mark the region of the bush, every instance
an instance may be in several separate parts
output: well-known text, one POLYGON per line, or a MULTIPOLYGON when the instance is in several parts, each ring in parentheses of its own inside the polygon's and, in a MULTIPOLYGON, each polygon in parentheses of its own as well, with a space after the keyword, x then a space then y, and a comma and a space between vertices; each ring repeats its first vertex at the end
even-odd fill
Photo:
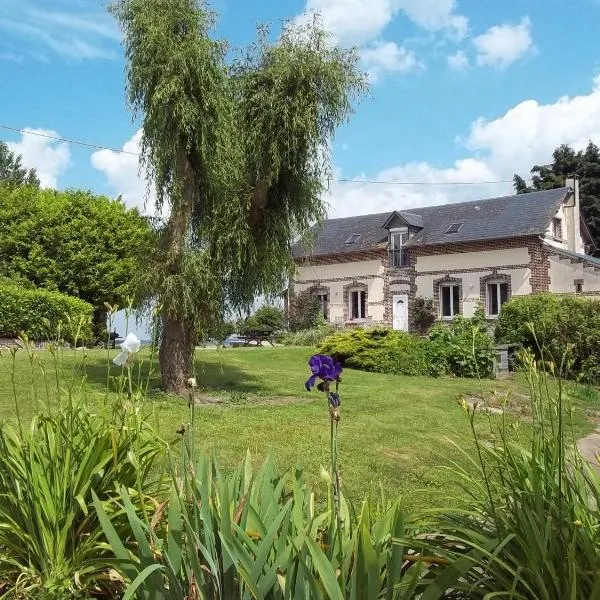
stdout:
POLYGON ((282 335, 280 341, 283 345, 290 346, 303 346, 314 347, 318 345, 335 332, 335 328, 328 326, 322 326, 293 332, 287 332, 282 335))
POLYGON ((330 355, 346 366, 366 371, 405 375, 427 375, 431 373, 428 340, 407 333, 385 328, 376 328, 366 329, 350 329, 335 334, 327 338, 319 347, 320 352, 330 355))
POLYGON ((309 290, 291 295, 288 308, 288 324, 289 328, 292 332, 304 330, 313 329, 318 323, 318 318, 321 313, 321 308, 318 298, 309 290))
POLYGON ((493 376, 496 353, 493 340, 489 334, 485 325, 479 318, 469 319, 458 316, 448 325, 436 325, 430 332, 430 358, 435 368, 450 372, 456 376, 460 377, 477 378, 475 377, 487 378, 493 376))
POLYGON ((345 330, 328 337, 319 346, 318 350, 333 357, 346 366, 361 370, 402 375, 422 375, 439 376, 451 373, 460 377, 492 377, 495 360, 495 350, 493 341, 480 319, 467 319, 460 317, 447 325, 438 325, 432 329, 429 338, 424 338, 407 333, 384 328, 358 329, 345 330))
POLYGON ((437 319, 434 300, 430 298, 424 298, 419 296, 415 298, 412 306, 410 318, 411 329, 421 334, 426 334, 437 319))
POLYGON ((567 369, 567 374, 574 375, 581 374, 587 378, 595 380, 598 374, 598 356, 600 356, 600 301, 592 299, 568 296, 560 296, 547 293, 514 298, 504 305, 498 320, 495 334, 498 341, 505 343, 516 343, 532 350, 538 359, 544 354, 544 358, 553 362, 558 366, 563 362, 563 358, 567 350, 571 361, 567 369))
POLYGON ((33 340, 63 339, 72 342, 76 339, 84 341, 92 339, 91 322, 94 308, 87 302, 57 292, 35 289, 27 289, 11 284, 0 284, 0 337, 14 338, 24 335, 33 340))

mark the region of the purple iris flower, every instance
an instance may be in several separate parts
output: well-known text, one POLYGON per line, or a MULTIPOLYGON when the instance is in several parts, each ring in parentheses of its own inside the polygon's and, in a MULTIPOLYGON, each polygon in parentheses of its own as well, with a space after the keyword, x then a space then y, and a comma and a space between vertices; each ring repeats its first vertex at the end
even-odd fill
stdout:
POLYGON ((329 381, 335 381, 340 378, 342 371, 342 366, 329 356, 328 355, 316 354, 311 357, 308 362, 311 369, 312 374, 305 384, 305 388, 309 391, 313 388, 317 379, 320 379, 326 382, 329 381))

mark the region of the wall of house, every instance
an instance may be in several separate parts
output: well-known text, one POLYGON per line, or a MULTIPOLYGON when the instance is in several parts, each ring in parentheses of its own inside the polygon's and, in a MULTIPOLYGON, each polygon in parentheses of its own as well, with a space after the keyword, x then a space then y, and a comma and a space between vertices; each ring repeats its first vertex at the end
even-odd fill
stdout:
POLYGON ((329 300, 329 321, 333 323, 345 324, 349 321, 347 292, 353 285, 366 286, 367 296, 367 318, 373 322, 384 322, 384 268, 381 259, 352 262, 298 266, 293 290, 298 293, 316 286, 321 289, 327 289, 329 300))
POLYGON ((557 293, 574 293, 576 281, 582 284, 583 295, 590 292, 600 293, 600 268, 595 267, 588 262, 582 261, 576 261, 557 255, 549 255, 550 267, 550 291, 557 293))

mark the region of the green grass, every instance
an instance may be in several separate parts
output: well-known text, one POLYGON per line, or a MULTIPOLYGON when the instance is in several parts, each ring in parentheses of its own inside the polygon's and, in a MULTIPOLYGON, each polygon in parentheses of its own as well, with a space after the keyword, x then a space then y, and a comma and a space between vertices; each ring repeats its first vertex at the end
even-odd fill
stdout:
MULTIPOLYGON (((457 402, 460 396, 510 390, 526 393, 522 379, 480 382, 464 379, 402 377, 346 370, 340 389, 342 398, 339 446, 343 488, 349 497, 356 499, 385 490, 386 495, 402 495, 409 506, 427 506, 440 499, 436 494, 448 495, 454 492, 452 475, 443 468, 459 454, 447 438, 459 439, 463 448, 468 442, 468 420, 457 402)), ((219 404, 199 406, 196 413, 195 437, 199 445, 215 449, 224 465, 236 465, 248 448, 257 461, 272 452, 281 468, 298 465, 305 469, 313 481, 318 481, 320 466, 328 464, 329 432, 328 410, 323 395, 315 391, 307 393, 303 386, 309 374, 307 362, 312 350, 306 348, 241 348, 220 350, 198 350, 196 357, 196 372, 201 394, 221 400, 219 404)), ((34 394, 39 398, 56 396, 55 364, 60 363, 62 385, 69 381, 79 382, 84 371, 88 383, 76 386, 75 394, 84 394, 91 410, 99 410, 106 401, 107 351, 87 350, 85 362, 81 350, 65 351, 57 362, 47 351, 37 352, 33 370, 33 387, 30 363, 25 351, 16 354, 14 383, 19 411, 25 421, 34 413, 34 394), (40 364, 45 370, 45 378, 40 371, 40 364)), ((176 431, 182 423, 189 424, 190 414, 186 399, 167 396, 158 392, 158 373, 150 376, 150 393, 147 400, 150 416, 162 437, 168 440, 177 440, 176 431)), ((4 351, 0 372, 0 412, 6 418, 15 418, 16 410, 10 373, 12 358, 4 351)), ((141 371, 132 369, 134 379, 145 381, 149 364, 149 354, 143 352, 135 358, 142 362, 141 371)), ((577 410, 576 425, 583 432, 589 430, 581 410, 577 410)), ((111 376, 118 376, 121 370, 112 366, 111 376)), ((584 401, 588 406, 595 398, 584 401)))

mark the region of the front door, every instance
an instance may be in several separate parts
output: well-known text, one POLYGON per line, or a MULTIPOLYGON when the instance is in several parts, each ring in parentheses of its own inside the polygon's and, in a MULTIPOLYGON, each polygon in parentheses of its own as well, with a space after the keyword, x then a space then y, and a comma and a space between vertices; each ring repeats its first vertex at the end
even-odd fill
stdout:
POLYGON ((392 299, 393 303, 393 330, 408 331, 408 294, 394 294, 392 299))

